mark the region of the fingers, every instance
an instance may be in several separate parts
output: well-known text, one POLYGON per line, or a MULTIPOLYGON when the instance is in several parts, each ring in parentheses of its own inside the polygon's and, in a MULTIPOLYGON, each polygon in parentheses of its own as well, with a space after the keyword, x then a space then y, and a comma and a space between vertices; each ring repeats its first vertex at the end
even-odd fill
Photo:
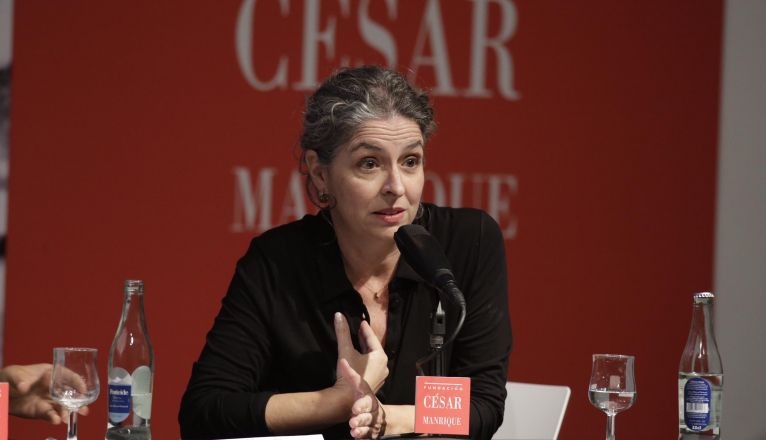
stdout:
POLYGON ((83 393, 87 393, 87 385, 84 380, 82 376, 72 370, 65 367, 61 367, 56 369, 53 373, 57 378, 60 378, 60 382, 73 388, 78 392, 83 393))
POLYGON ((23 395, 28 393, 30 390, 32 386, 32 382, 26 381, 22 381, 18 382, 14 383, 16 384, 12 384, 18 392, 18 393, 23 395))
POLYGON ((87 393, 88 387, 83 377, 76 373, 72 371, 72 377, 68 378, 72 381, 72 385, 79 393, 87 393))
POLYGON ((7 376, 7 381, 11 384, 11 388, 22 394, 29 392, 36 382, 43 381, 48 382, 50 372, 52 368, 51 364, 34 364, 30 365, 12 365, 5 368, 4 370, 7 376))
POLYGON ((369 386, 364 380, 348 363, 345 359, 341 359, 339 363, 341 372, 353 387, 356 398, 351 408, 351 418, 349 419, 350 433, 353 438, 376 438, 379 436, 381 424, 376 421, 380 418, 378 412, 379 408, 377 400, 374 396, 369 386))
POLYGON ((84 416, 88 415, 90 411, 88 406, 83 406, 79 408, 78 413, 79 414, 84 416))
POLYGON ((385 417, 385 412, 382 405, 368 394, 363 397, 356 402, 353 409, 354 415, 349 419, 350 435, 354 438, 379 438, 385 431, 386 424, 385 417), (357 411, 363 411, 358 414, 357 411))
POLYGON ((338 347, 338 351, 339 357, 348 357, 348 354, 355 350, 351 339, 349 326, 344 316, 337 311, 334 316, 334 324, 338 347))
POLYGON ((364 347, 365 353, 378 350, 384 350, 379 340, 372 329, 370 325, 366 321, 362 321, 359 330, 359 338, 362 345, 364 347))
POLYGON ((367 395, 355 402, 352 408, 352 412, 353 416, 349 419, 350 435, 354 438, 372 438, 372 429, 375 424, 375 418, 373 414, 370 410, 370 402, 367 395), (364 403, 360 404, 361 399, 366 401, 364 403))
MULTIPOLYGON (((346 359, 352 368, 359 373, 373 391, 373 394, 379 390, 388 375, 388 358, 379 340, 368 323, 364 321, 360 324, 358 335, 363 354, 355 349, 351 337, 348 323, 342 314, 337 313, 333 316, 338 347, 338 359, 346 359)), ((344 376, 340 371, 339 365, 337 371, 338 377, 344 376)))
POLYGON ((352 417, 349 421, 349 425, 353 430, 353 428, 370 426, 373 422, 373 418, 372 414, 368 413, 363 413, 352 417))
POLYGON ((353 369, 345 358, 341 358, 339 361, 340 372, 343 377, 348 380, 353 387, 358 397, 364 393, 359 394, 361 389, 364 382, 361 376, 353 369))
POLYGON ((58 413, 55 408, 50 408, 45 414, 44 419, 45 419, 51 423, 51 424, 56 425, 60 424, 62 422, 62 418, 63 416, 58 413))
POLYGON ((24 367, 13 365, 3 368, 3 376, 2 381, 9 383, 11 392, 18 391, 25 393, 28 391, 31 384, 25 379, 23 372, 24 367))
MULTIPOLYGON (((67 421, 69 417, 69 413, 67 409, 55 403, 51 402, 50 405, 52 409, 48 410, 46 413, 50 422, 55 425, 62 423, 67 421)), ((78 411, 78 414, 84 414, 80 411, 78 411)), ((86 406, 81 408, 87 408, 86 406)), ((87 415, 88 410, 86 410, 87 415)))
POLYGON ((355 439, 370 438, 376 438, 372 436, 373 429, 367 425, 363 427, 358 427, 351 429, 350 435, 355 439))
MULTIPOLYGON (((338 342, 339 353, 345 354, 351 350, 355 350, 350 334, 350 329, 346 319, 341 313, 336 312, 334 316, 335 331, 338 342)), ((364 353, 377 350, 383 350, 383 347, 368 322, 363 320, 359 329, 359 341, 364 353)))
POLYGON ((63 407, 60 406, 51 401, 38 400, 30 405, 30 410, 17 414, 23 417, 34 418, 45 420, 54 425, 60 424, 68 415, 63 407))
POLYGON ((368 414, 372 412, 376 409, 376 405, 377 401, 371 394, 365 394, 354 402, 351 411, 353 415, 359 415, 368 414))

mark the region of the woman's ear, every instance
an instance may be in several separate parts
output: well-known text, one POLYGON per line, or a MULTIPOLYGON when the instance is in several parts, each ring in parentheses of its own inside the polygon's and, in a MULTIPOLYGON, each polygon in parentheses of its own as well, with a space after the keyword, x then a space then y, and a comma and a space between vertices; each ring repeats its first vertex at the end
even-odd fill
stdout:
POLYGON ((327 167, 320 162, 318 155, 315 150, 308 150, 305 154, 305 158, 304 158, 308 173, 318 192, 327 192, 327 167))

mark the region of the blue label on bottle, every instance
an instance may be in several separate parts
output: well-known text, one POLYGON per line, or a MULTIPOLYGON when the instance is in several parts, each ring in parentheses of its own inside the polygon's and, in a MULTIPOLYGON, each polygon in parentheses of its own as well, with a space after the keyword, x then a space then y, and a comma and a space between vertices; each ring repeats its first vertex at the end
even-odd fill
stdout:
POLYGON ((684 388, 684 417, 685 423, 690 430, 695 431, 701 431, 705 429, 710 421, 711 399, 711 385, 706 379, 695 377, 688 380, 684 388))
POLYGON ((124 421, 129 415, 131 408, 131 385, 109 384, 108 389, 108 404, 109 420, 114 424, 124 421))

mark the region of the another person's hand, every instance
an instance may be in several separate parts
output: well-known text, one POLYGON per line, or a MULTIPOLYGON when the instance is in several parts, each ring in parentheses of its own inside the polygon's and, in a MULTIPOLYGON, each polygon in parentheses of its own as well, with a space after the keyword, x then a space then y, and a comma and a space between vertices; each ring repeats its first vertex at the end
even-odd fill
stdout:
MULTIPOLYGON (((53 424, 58 424, 68 415, 65 409, 50 398, 50 386, 52 370, 52 364, 34 364, 32 365, 13 365, 0 369, 0 381, 7 381, 9 385, 9 412, 13 415, 26 418, 33 418, 46 420, 53 424)), ((79 414, 86 415, 90 410, 85 406, 80 408, 79 414)))
POLYGON ((383 406, 378 400, 369 385, 349 364, 344 358, 339 361, 339 369, 345 380, 347 380, 354 390, 354 402, 351 408, 351 414, 349 419, 350 435, 356 439, 377 439, 385 434, 386 424, 386 414, 383 406))
MULTIPOLYGON (((380 342, 369 324, 365 320, 361 324, 359 330, 359 337, 362 353, 358 352, 354 347, 351 339, 349 326, 344 316, 340 313, 336 313, 334 319, 335 331, 338 344, 338 361, 345 359, 353 370, 360 375, 375 393, 381 388, 388 374, 388 358, 380 342)), ((338 366, 337 377, 342 378, 338 366)))

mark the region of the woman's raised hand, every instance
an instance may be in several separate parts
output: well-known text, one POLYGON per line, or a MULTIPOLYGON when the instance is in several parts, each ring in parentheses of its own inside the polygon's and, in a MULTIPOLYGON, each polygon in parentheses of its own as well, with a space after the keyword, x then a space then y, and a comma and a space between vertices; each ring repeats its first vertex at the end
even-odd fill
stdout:
POLYGON ((340 359, 345 359, 349 365, 369 386, 374 394, 381 388, 389 372, 387 367, 388 359, 380 342, 369 324, 364 320, 360 326, 359 338, 363 353, 358 352, 354 347, 351 339, 349 326, 344 316, 340 313, 336 313, 334 317, 334 324, 338 347, 338 364, 336 368, 336 374, 339 380, 345 376, 340 369, 340 359))

